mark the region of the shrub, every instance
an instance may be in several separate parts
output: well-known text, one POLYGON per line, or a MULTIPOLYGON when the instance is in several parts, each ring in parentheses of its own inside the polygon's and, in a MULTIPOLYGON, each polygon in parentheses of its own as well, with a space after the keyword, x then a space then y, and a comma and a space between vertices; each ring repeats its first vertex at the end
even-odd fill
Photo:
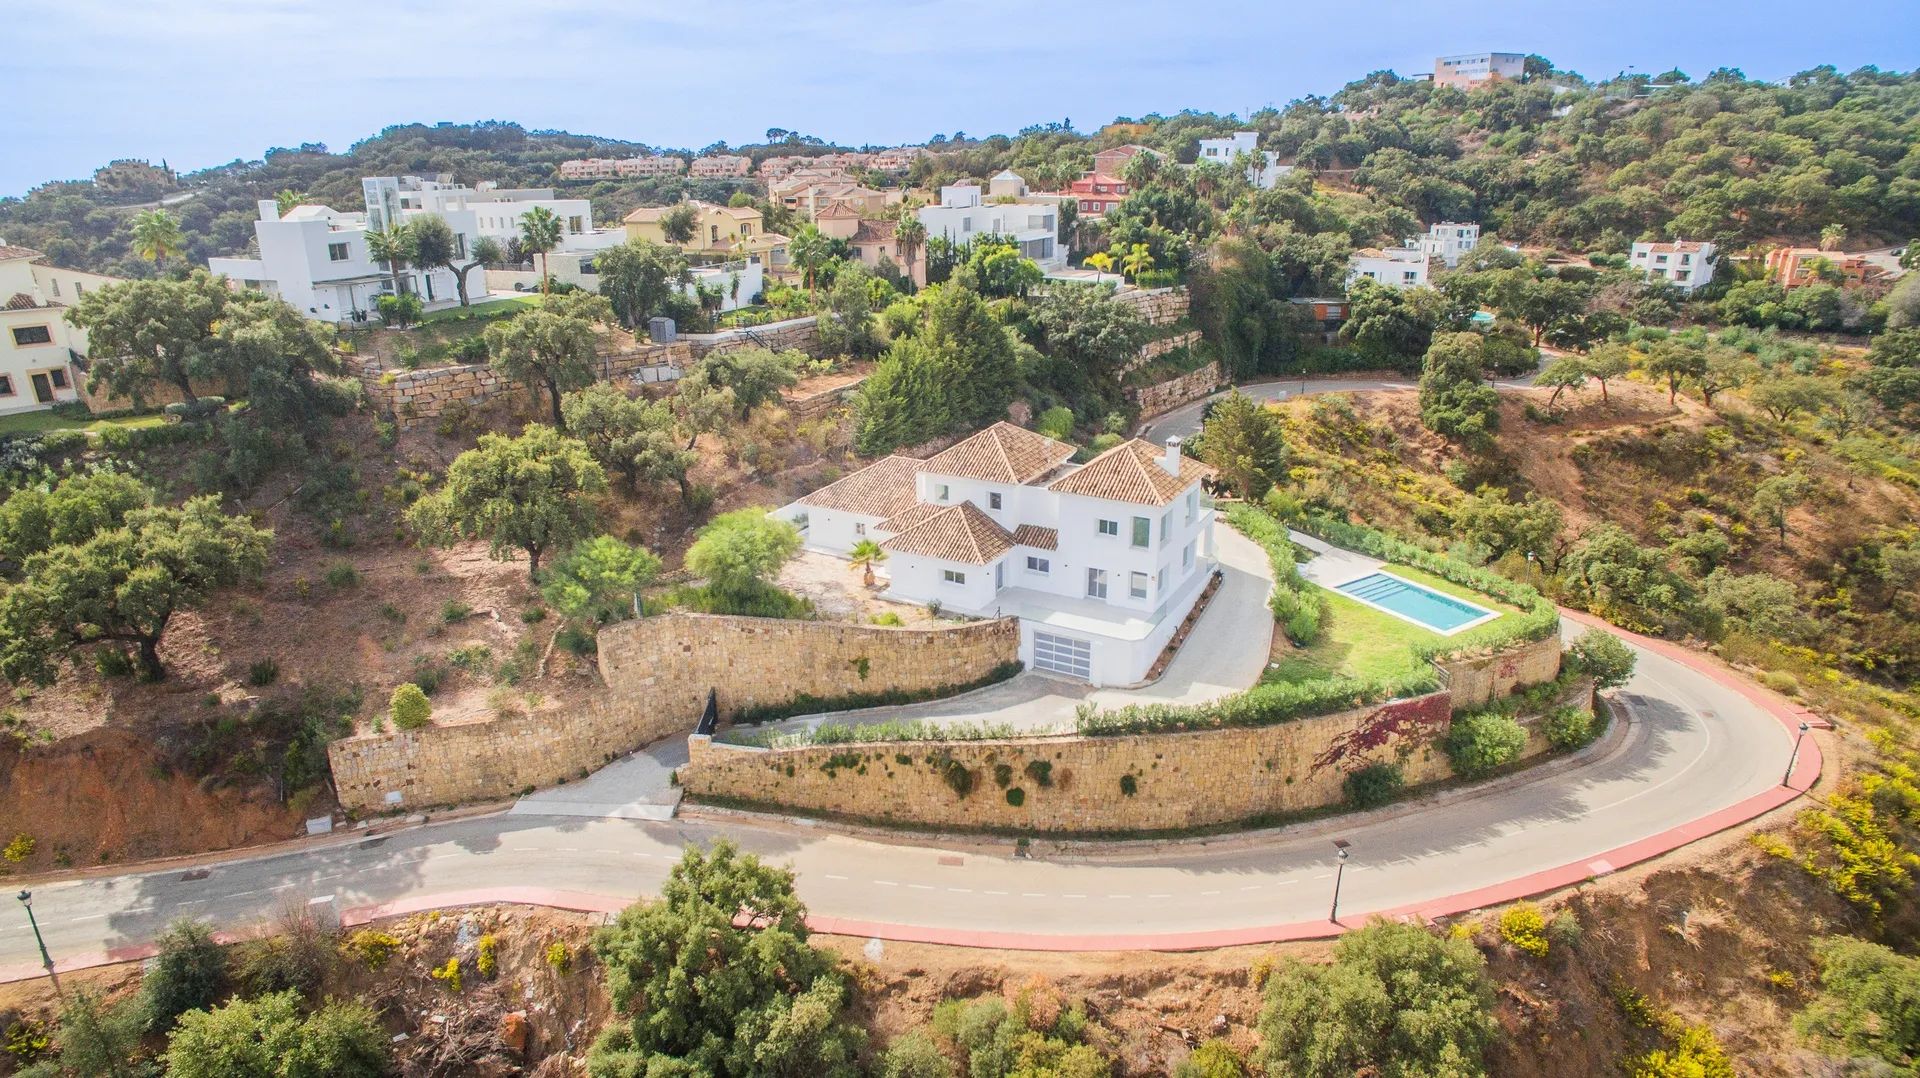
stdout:
POLYGON ((334 563, 327 568, 323 578, 328 587, 336 591, 345 590, 358 586, 360 582, 360 576, 355 566, 345 561, 334 563))
POLYGON ((247 942, 238 950, 237 979, 247 996, 257 996, 289 991, 308 997, 318 990, 336 960, 337 952, 333 937, 301 907, 293 906, 284 910, 275 927, 275 934, 247 942))
POLYGON ((343 950, 371 971, 377 972, 385 967, 402 946, 402 942, 396 937, 388 933, 374 930, 359 930, 350 935, 343 945, 343 950))
POLYGON ((173 923, 157 941, 158 952, 141 983, 141 998, 149 1031, 163 1032, 172 1028, 181 1014, 210 1007, 218 1000, 226 987, 227 971, 225 956, 206 923, 184 919, 173 923))
POLYGON ((1576 706, 1565 706, 1552 710, 1542 720, 1542 729, 1548 741, 1557 749, 1565 750, 1577 748, 1588 744, 1595 735, 1593 716, 1590 711, 1576 706))
POLYGON ((1074 423, 1074 414, 1066 407, 1057 406, 1044 411, 1035 421, 1034 431, 1047 437, 1062 441, 1068 440, 1072 434, 1074 423))
POLYGON ((1214 1038, 1203 1043, 1175 1068, 1172 1078, 1243 1078, 1246 1073, 1243 1062, 1230 1043, 1224 1039, 1214 1038))
POLYGON ((101 676, 112 678, 131 676, 134 670, 133 664, 124 651, 116 647, 109 646, 98 649, 94 654, 94 667, 101 676))
POLYGON ((489 933, 481 936, 476 945, 476 970, 482 978, 492 980, 498 969, 496 936, 489 933))
POLYGON ((1404 788, 1404 777, 1400 766, 1387 762, 1375 762, 1347 773, 1343 781, 1343 790, 1348 803, 1356 809, 1367 809, 1382 806, 1394 800, 1404 788))
POLYGON ((1023 789, 1019 787, 1013 787, 1006 790, 1005 797, 1006 802, 1011 806, 1017 808, 1023 805, 1025 798, 1025 794, 1023 789))
POLYGON ((1876 1057, 1898 1067, 1910 1067, 1920 1054, 1920 959, 1902 955, 1882 945, 1845 937, 1833 937, 1815 942, 1814 951, 1819 967, 1820 993, 1794 1021, 1796 1030, 1831 1053, 1851 1057, 1876 1057))
POLYGON ((1274 575, 1275 583, 1268 606, 1289 639, 1300 646, 1318 639, 1324 618, 1322 595, 1299 573, 1292 544, 1283 525, 1270 514, 1246 503, 1237 503, 1227 509, 1227 522, 1251 539, 1267 553, 1274 575))
POLYGON ((444 964, 429 971, 429 977, 444 984, 453 994, 459 994, 462 990, 462 979, 459 961, 458 957, 450 957, 444 964))
POLYGON ((22 832, 16 834, 0 852, 0 856, 10 863, 17 864, 22 863, 34 853, 37 846, 37 840, 30 834, 22 832))
POLYGON ((1123 795, 1130 797, 1137 793, 1138 785, 1136 777, 1131 774, 1123 774, 1119 780, 1119 786, 1123 795))
POLYGON ((432 707, 424 691, 416 684, 409 682, 396 687, 390 698, 390 717, 397 728, 404 730, 414 730, 428 725, 431 719, 432 707))
POLYGON ((1052 765, 1050 761, 1034 760, 1027 763, 1023 769, 1025 774, 1039 786, 1044 788, 1052 786, 1052 765))
POLYGON ((1674 1048, 1656 1050, 1633 1062, 1629 1069, 1633 1078, 1735 1078, 1736 1073, 1724 1050, 1707 1026, 1681 1026, 1673 1033, 1674 1048))
POLYGON ((544 958, 549 967, 559 974, 564 975, 571 970, 571 952, 565 943, 561 941, 554 941, 545 949, 544 958))
POLYGON ((1577 946, 1583 936, 1583 929, 1577 917, 1570 910, 1562 910, 1549 920, 1546 929, 1546 935, 1553 945, 1569 950, 1577 946))
POLYGON ((882 1060, 879 1072, 882 1078, 954 1078, 957 1072, 955 1064, 944 1055, 934 1040, 923 1031, 915 1030, 894 1039, 888 1046, 882 1060))
POLYGON ((1443 745, 1457 775, 1469 779, 1478 778, 1515 759, 1525 746, 1527 733, 1515 720, 1501 713, 1479 713, 1456 716, 1443 745))
POLYGON ((1538 907, 1529 902, 1521 902, 1503 912, 1498 921, 1498 930, 1505 941, 1524 952, 1537 958, 1546 956, 1549 951, 1549 942, 1546 934, 1547 922, 1538 907))
POLYGON ((442 618, 443 622, 450 625, 463 621, 472 615, 474 609, 468 604, 455 600, 449 600, 442 607, 442 618))
POLYGON ((184 1015, 163 1056, 169 1078, 230 1078, 237 1075, 284 1076, 325 1075, 329 1078, 377 1078, 390 1072, 388 1038, 373 1010, 360 1001, 331 1001, 303 1019, 297 996, 282 992, 254 1000, 236 999, 218 1008, 184 1015))
POLYGON ((898 613, 893 611, 884 611, 873 616, 871 620, 872 624, 880 626, 900 626, 904 624, 902 619, 898 613))
POLYGON ((493 667, 493 657, 490 647, 484 644, 471 644, 454 649, 447 654, 447 661, 455 668, 470 675, 479 676, 486 676, 491 674, 493 667))
POLYGON ((1631 676, 1637 660, 1634 651, 1612 633, 1597 628, 1588 630, 1566 647, 1565 656, 1566 664, 1574 670, 1593 677, 1597 688, 1605 689, 1623 685, 1631 676))
POLYGON ((1768 689, 1786 696, 1797 696, 1800 691, 1800 685, 1798 680, 1793 674, 1782 671, 1769 671, 1762 672, 1761 681, 1768 689))
POLYGON ((277 680, 280 670, 278 662, 271 658, 264 658, 253 662, 249 666, 248 677, 249 683, 257 687, 266 687, 272 685, 277 680))

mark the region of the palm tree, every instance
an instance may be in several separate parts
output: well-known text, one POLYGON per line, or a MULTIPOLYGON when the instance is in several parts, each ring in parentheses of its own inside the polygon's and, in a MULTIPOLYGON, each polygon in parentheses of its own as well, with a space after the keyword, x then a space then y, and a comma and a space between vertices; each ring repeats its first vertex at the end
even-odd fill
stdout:
POLYGON ((913 281, 913 268, 916 257, 924 246, 927 236, 926 228, 912 212, 903 212, 898 221, 895 232, 896 245, 905 264, 908 280, 913 281))
POLYGON ((167 257, 179 255, 184 249, 185 241, 177 219, 164 209, 155 209, 135 215, 132 222, 132 234, 134 250, 140 257, 152 260, 157 270, 167 257))
POLYGON ((873 539, 859 539, 850 550, 850 566, 863 570, 863 585, 870 588, 875 585, 874 565, 888 560, 888 553, 873 539))
POLYGON ((558 246, 562 237, 561 221, 552 211, 543 206, 536 206, 521 217, 521 240, 523 249, 540 257, 541 273, 541 289, 544 298, 550 291, 550 279, 547 272, 547 253, 558 246))
POLYGON ((408 225, 395 223, 380 231, 371 231, 366 234, 369 257, 376 262, 385 263, 389 269, 394 294, 398 296, 404 293, 400 272, 415 258, 416 249, 412 232, 408 225))
POLYGON ((814 294, 814 277, 816 269, 825 263, 829 255, 830 245, 827 239, 814 224, 809 223, 798 230, 789 243, 790 259, 805 271, 810 301, 814 294))
POLYGON ((1102 273, 1112 272, 1115 262, 1113 256, 1104 250, 1088 256, 1085 260, 1085 264, 1102 273))
POLYGON ((306 193, 287 188, 276 193, 275 198, 277 211, 281 217, 285 217, 287 213, 303 203, 306 198, 306 193))
POLYGON ((1137 283, 1139 275, 1151 270, 1156 263, 1146 243, 1137 243, 1132 245, 1122 261, 1122 270, 1137 283))

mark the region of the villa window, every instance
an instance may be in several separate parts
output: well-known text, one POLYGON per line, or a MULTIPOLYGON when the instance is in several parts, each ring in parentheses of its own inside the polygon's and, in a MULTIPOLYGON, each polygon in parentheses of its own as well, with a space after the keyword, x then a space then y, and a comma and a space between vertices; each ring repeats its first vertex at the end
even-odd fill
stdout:
POLYGON ((860 522, 856 522, 853 528, 855 536, 862 536, 866 535, 866 525, 860 522))
POLYGON ((14 327, 11 335, 16 346, 24 346, 48 344, 52 341, 50 329, 47 325, 14 327))
POLYGON ((328 256, 330 261, 335 262, 346 261, 349 257, 349 245, 344 242, 328 244, 328 256))
POLYGON ((1050 559, 1028 555, 1026 559, 1026 571, 1042 575, 1050 574, 1050 559))
POLYGON ((68 377, 65 370, 56 368, 48 372, 51 384, 55 389, 64 389, 68 388, 68 377))
POLYGON ((1102 519, 1097 522, 1098 535, 1107 536, 1118 537, 1118 521, 1102 519))
POLYGON ((1195 544, 1191 542, 1185 546, 1183 551, 1182 560, 1183 569, 1190 571, 1194 565, 1195 553, 1195 544))
POLYGON ((49 282, 52 295, 57 298, 61 295, 60 284, 58 278, 49 278, 49 282))
POLYGON ((1145 599, 1148 595, 1148 577, 1146 573, 1136 571, 1129 574, 1129 593, 1132 598, 1145 599))
POLYGON ((990 492, 988 496, 989 498, 989 508, 995 510, 1000 510, 1002 507, 1002 495, 998 492, 990 492))
POLYGON ((0 374, 0 397, 9 397, 15 395, 15 391, 12 377, 9 375, 0 374))
POLYGON ((568 220, 568 230, 570 233, 577 234, 583 231, 583 217, 577 216, 570 216, 568 220))
POLYGON ((1088 572, 1087 596, 1105 600, 1108 596, 1106 570, 1090 568, 1088 572))
POLYGON ((1135 548, 1147 548, 1151 542, 1151 519, 1144 517, 1132 517, 1131 546, 1135 548))
POLYGON ((945 502, 949 500, 950 496, 950 487, 946 484, 937 484, 935 488, 936 495, 936 499, 941 502, 945 502))
POLYGON ((1170 535, 1172 512, 1169 511, 1161 517, 1159 531, 1160 541, 1163 543, 1167 541, 1170 535))
POLYGON ((964 585, 966 582, 966 576, 964 572, 953 570, 943 570, 943 579, 946 583, 958 585, 964 585))
POLYGON ((1168 569, 1163 567, 1156 573, 1156 583, 1159 593, 1164 595, 1167 589, 1167 579, 1168 569))
POLYGON ((1197 491, 1191 490, 1186 494, 1186 503, 1185 522, 1190 525, 1195 521, 1197 514, 1197 491))

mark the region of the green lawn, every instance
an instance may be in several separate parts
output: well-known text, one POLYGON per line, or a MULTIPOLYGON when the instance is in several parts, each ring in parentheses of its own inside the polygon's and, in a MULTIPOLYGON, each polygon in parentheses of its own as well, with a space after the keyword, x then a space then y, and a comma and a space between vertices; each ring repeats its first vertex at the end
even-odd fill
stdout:
POLYGON ((542 298, 538 293, 529 293, 474 303, 464 308, 456 306, 424 315, 419 324, 424 326, 438 322, 491 319, 514 313, 519 309, 537 306, 542 298))
POLYGON ((103 419, 58 413, 45 410, 0 416, 0 435, 79 429, 91 432, 98 432, 110 426, 118 426, 132 428, 158 426, 165 422, 164 414, 150 414, 103 419))
POLYGON ((1393 678, 1422 672, 1426 664, 1415 657, 1415 648, 1443 641, 1467 641, 1520 615, 1518 610, 1474 591, 1411 567, 1388 565, 1383 570, 1440 591, 1500 611, 1504 617, 1456 637, 1445 637, 1327 589, 1320 589, 1327 598, 1327 615, 1320 638, 1308 647, 1290 649, 1282 642, 1277 646, 1274 660, 1278 665, 1266 671, 1263 680, 1271 682, 1303 682, 1340 674, 1360 678, 1393 678))

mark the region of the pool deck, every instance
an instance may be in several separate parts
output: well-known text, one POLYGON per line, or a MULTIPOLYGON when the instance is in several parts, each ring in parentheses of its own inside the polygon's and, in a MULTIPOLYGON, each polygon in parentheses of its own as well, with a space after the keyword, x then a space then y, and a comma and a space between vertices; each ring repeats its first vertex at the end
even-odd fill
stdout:
POLYGON ((1438 592, 1449 601, 1477 607, 1486 611, 1484 615, 1449 629, 1442 629, 1391 608, 1343 590, 1343 586, 1372 575, 1385 574, 1403 581, 1410 587, 1433 591, 1415 581, 1408 581, 1391 573, 1389 563, 1360 553, 1333 546, 1323 541, 1289 528, 1288 537, 1296 544, 1314 552, 1315 556, 1299 565, 1302 576, 1310 582, 1351 600, 1444 637, 1457 635, 1498 619, 1502 614, 1487 607, 1438 592))

